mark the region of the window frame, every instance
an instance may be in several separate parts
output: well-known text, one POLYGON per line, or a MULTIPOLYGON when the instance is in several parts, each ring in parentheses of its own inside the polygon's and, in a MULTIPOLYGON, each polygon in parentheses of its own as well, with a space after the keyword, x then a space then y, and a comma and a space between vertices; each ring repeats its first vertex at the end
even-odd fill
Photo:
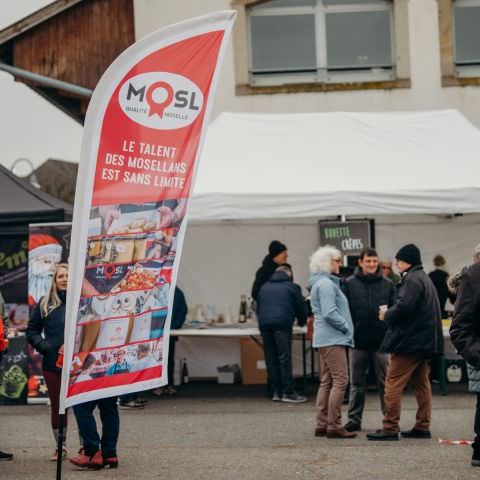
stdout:
POLYGON ((457 65, 457 46, 455 30, 455 7, 466 8, 476 8, 480 9, 480 0, 454 0, 451 7, 452 25, 453 58, 455 69, 455 76, 462 78, 471 78, 480 77, 480 60, 470 65, 457 65))
POLYGON ((391 80, 378 80, 371 78, 366 79, 338 78, 330 82, 319 82, 307 81, 299 83, 285 79, 284 83, 276 85, 252 85, 250 75, 250 42, 247 23, 247 8, 261 4, 264 0, 231 0, 231 6, 237 13, 237 18, 233 31, 233 43, 235 86, 235 94, 240 96, 245 95, 255 95, 316 92, 338 92, 360 90, 386 90, 411 88, 410 71, 410 45, 408 0, 387 0, 393 5, 393 13, 392 18, 394 26, 391 30, 394 36, 392 46, 395 53, 394 61, 395 65, 395 78, 391 80))
POLYGON ((394 10, 391 1, 384 0, 380 3, 367 5, 353 4, 324 6, 319 0, 315 6, 283 7, 274 7, 262 10, 253 11, 256 5, 249 7, 247 13, 247 39, 249 66, 249 83, 253 86, 268 86, 283 85, 287 83, 344 83, 378 81, 390 81, 396 79, 395 50, 395 37, 394 10), (252 62, 253 56, 251 17, 271 16, 277 16, 295 15, 313 15, 315 27, 316 72, 291 75, 287 73, 260 74, 253 72, 252 62), (392 61, 389 69, 385 69, 374 67, 363 69, 347 69, 343 71, 328 68, 327 40, 327 33, 326 18, 328 14, 340 13, 384 12, 389 11, 390 29, 390 57, 392 61))
MULTIPOLYGON (((437 0, 438 6, 439 32, 440 55, 441 65, 441 81, 442 87, 480 86, 480 67, 467 68, 463 67, 457 68, 455 61, 455 37, 454 26, 455 20, 454 16, 455 0, 437 0)), ((475 6, 476 0, 461 0, 460 4, 465 5, 469 4, 475 6)))

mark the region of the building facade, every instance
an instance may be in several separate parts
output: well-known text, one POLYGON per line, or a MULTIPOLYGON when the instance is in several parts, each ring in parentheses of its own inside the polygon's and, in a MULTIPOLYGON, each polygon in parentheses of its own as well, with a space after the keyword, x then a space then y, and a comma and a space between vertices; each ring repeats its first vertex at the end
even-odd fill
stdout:
POLYGON ((136 39, 162 27, 192 17, 223 9, 235 9, 238 13, 234 34, 227 52, 215 102, 214 117, 223 111, 271 113, 291 113, 327 111, 393 111, 455 108, 464 113, 476 126, 480 127, 480 110, 475 107, 480 99, 480 0, 272 0, 268 1, 236 0, 134 0, 136 39))

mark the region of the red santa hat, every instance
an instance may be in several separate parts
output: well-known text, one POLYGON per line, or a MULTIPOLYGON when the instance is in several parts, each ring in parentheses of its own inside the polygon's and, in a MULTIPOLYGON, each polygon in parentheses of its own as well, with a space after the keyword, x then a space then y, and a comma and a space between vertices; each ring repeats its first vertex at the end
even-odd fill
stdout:
POLYGON ((62 251, 62 247, 57 239, 50 235, 37 233, 29 236, 29 252, 35 256, 43 254, 56 254, 61 256, 62 251))

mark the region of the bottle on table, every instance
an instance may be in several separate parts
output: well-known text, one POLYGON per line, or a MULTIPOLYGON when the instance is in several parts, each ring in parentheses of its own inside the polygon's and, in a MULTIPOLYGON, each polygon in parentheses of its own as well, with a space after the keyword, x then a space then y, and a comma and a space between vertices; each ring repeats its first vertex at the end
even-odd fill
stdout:
POLYGON ((246 295, 242 293, 239 311, 239 323, 245 323, 247 319, 247 304, 246 295))
POLYGON ((183 360, 182 373, 182 383, 184 384, 189 383, 189 376, 187 364, 185 357, 183 360))
POLYGON ((251 323, 255 322, 256 318, 255 311, 255 306, 254 301, 252 297, 248 297, 247 304, 247 314, 246 316, 247 322, 251 322, 251 323))

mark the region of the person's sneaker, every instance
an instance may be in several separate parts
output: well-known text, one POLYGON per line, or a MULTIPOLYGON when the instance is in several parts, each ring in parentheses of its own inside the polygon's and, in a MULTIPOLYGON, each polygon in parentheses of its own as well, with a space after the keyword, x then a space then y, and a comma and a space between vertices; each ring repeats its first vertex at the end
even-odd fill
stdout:
POLYGON ((472 445, 473 451, 471 463, 472 466, 479 467, 480 465, 480 438, 476 437, 472 445))
POLYGON ((394 433, 386 432, 382 430, 376 430, 378 431, 372 433, 368 433, 366 436, 368 440, 375 441, 398 441, 400 436, 396 433, 394 433))
POLYGON ((302 403, 307 402, 308 399, 306 397, 299 395, 295 392, 294 392, 290 394, 283 394, 282 398, 281 399, 282 402, 291 403, 302 403))
POLYGON ((175 387, 171 386, 167 386, 165 389, 165 393, 170 396, 176 395, 177 393, 175 387))
POLYGON ((140 397, 135 401, 139 404, 144 405, 146 405, 148 402, 148 400, 144 398, 140 397))
MULTIPOLYGON (((62 460, 63 460, 67 459, 68 455, 67 450, 64 446, 62 449, 62 460)), ((50 460, 56 462, 58 459, 58 450, 55 450, 54 454, 50 458, 50 460)))
POLYGON ((131 400, 131 401, 124 403, 119 403, 118 408, 124 410, 136 410, 143 409, 144 407, 144 405, 140 403, 135 400, 131 400))
POLYGON ((103 467, 103 460, 102 456, 101 451, 97 451, 93 456, 89 456, 84 454, 80 454, 75 457, 69 459, 69 461, 76 466, 82 468, 88 468, 99 469, 103 467))
POLYGON ((407 431, 403 431, 401 432, 401 436, 405 438, 429 439, 431 438, 431 432, 428 430, 419 430, 414 428, 412 429, 407 431))
POLYGON ((282 400, 282 399, 281 395, 277 392, 274 392, 271 399, 272 399, 272 401, 278 402, 282 400))
POLYGON ((103 467, 106 468, 118 468, 118 457, 110 457, 106 458, 103 458, 103 467))
POLYGON ((355 423, 351 421, 350 421, 346 423, 344 427, 348 432, 352 432, 361 431, 361 425, 355 423))
POLYGON ((326 428, 322 428, 316 427, 314 433, 315 437, 325 437, 327 435, 327 431, 326 428))
POLYGON ((336 430, 327 431, 326 433, 326 437, 332 439, 332 438, 341 439, 348 439, 355 438, 358 434, 351 432, 348 431, 343 427, 336 430))
POLYGON ((8 453, 1 451, 0 452, 0 461, 9 461, 13 459, 13 454, 8 453))

